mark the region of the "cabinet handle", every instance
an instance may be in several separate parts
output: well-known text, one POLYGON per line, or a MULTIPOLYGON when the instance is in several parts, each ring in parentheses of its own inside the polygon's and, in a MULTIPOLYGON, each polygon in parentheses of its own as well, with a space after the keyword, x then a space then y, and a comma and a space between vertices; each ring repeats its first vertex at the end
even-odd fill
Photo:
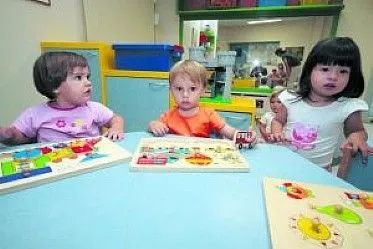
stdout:
POLYGON ((233 120, 242 121, 244 121, 248 119, 247 117, 241 117, 229 116, 225 116, 225 118, 233 120))
POLYGON ((156 87, 164 87, 169 85, 168 81, 167 83, 161 82, 150 82, 148 83, 149 87, 153 87, 151 86, 156 87))

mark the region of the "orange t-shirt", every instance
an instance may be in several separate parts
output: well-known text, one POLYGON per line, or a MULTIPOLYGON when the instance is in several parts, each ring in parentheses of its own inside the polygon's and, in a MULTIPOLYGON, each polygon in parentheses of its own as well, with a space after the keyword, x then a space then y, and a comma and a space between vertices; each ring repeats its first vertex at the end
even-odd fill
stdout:
POLYGON ((177 108, 174 108, 162 114, 160 118, 160 121, 166 124, 169 129, 169 132, 175 134, 186 136, 205 137, 209 137, 211 133, 215 131, 218 132, 225 126, 225 122, 218 114, 214 109, 209 108, 199 107, 199 111, 196 115, 189 117, 184 117, 180 115, 177 108))

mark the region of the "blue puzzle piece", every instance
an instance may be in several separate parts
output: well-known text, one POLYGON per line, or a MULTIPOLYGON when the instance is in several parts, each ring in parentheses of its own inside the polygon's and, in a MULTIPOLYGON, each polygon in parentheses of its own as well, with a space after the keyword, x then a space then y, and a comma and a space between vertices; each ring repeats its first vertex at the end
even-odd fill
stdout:
POLYGON ((28 174, 22 173, 18 173, 0 177, 0 184, 13 181, 31 177, 38 175, 52 172, 52 169, 49 167, 43 167, 45 168, 33 169, 26 173, 28 174))
POLYGON ((81 162, 85 162, 97 159, 97 158, 101 158, 109 156, 106 154, 92 153, 87 155, 85 155, 87 156, 80 161, 81 162))

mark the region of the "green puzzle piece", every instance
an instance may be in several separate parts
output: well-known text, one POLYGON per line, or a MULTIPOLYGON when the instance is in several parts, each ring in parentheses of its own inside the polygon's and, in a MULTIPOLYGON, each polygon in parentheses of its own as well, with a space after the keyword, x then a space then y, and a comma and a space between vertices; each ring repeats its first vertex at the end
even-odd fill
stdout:
POLYGON ((342 208, 339 213, 336 208, 336 205, 327 205, 329 206, 317 207, 316 210, 320 213, 325 214, 330 216, 343 222, 350 224, 361 224, 362 220, 361 216, 352 210, 345 207, 342 207, 342 208))

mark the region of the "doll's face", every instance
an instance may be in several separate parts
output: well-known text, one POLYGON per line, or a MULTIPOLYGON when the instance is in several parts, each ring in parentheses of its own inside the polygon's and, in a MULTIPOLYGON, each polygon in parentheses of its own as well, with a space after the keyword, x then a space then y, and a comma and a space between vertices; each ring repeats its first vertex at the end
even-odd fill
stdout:
POLYGON ((277 97, 272 97, 270 100, 270 107, 273 113, 278 113, 281 109, 283 107, 281 102, 279 98, 277 97))
POLYGON ((73 107, 84 104, 91 99, 92 85, 89 79, 89 71, 88 67, 75 67, 71 73, 68 73, 66 80, 62 82, 60 86, 55 90, 56 97, 56 101, 59 107, 68 108, 73 107))

